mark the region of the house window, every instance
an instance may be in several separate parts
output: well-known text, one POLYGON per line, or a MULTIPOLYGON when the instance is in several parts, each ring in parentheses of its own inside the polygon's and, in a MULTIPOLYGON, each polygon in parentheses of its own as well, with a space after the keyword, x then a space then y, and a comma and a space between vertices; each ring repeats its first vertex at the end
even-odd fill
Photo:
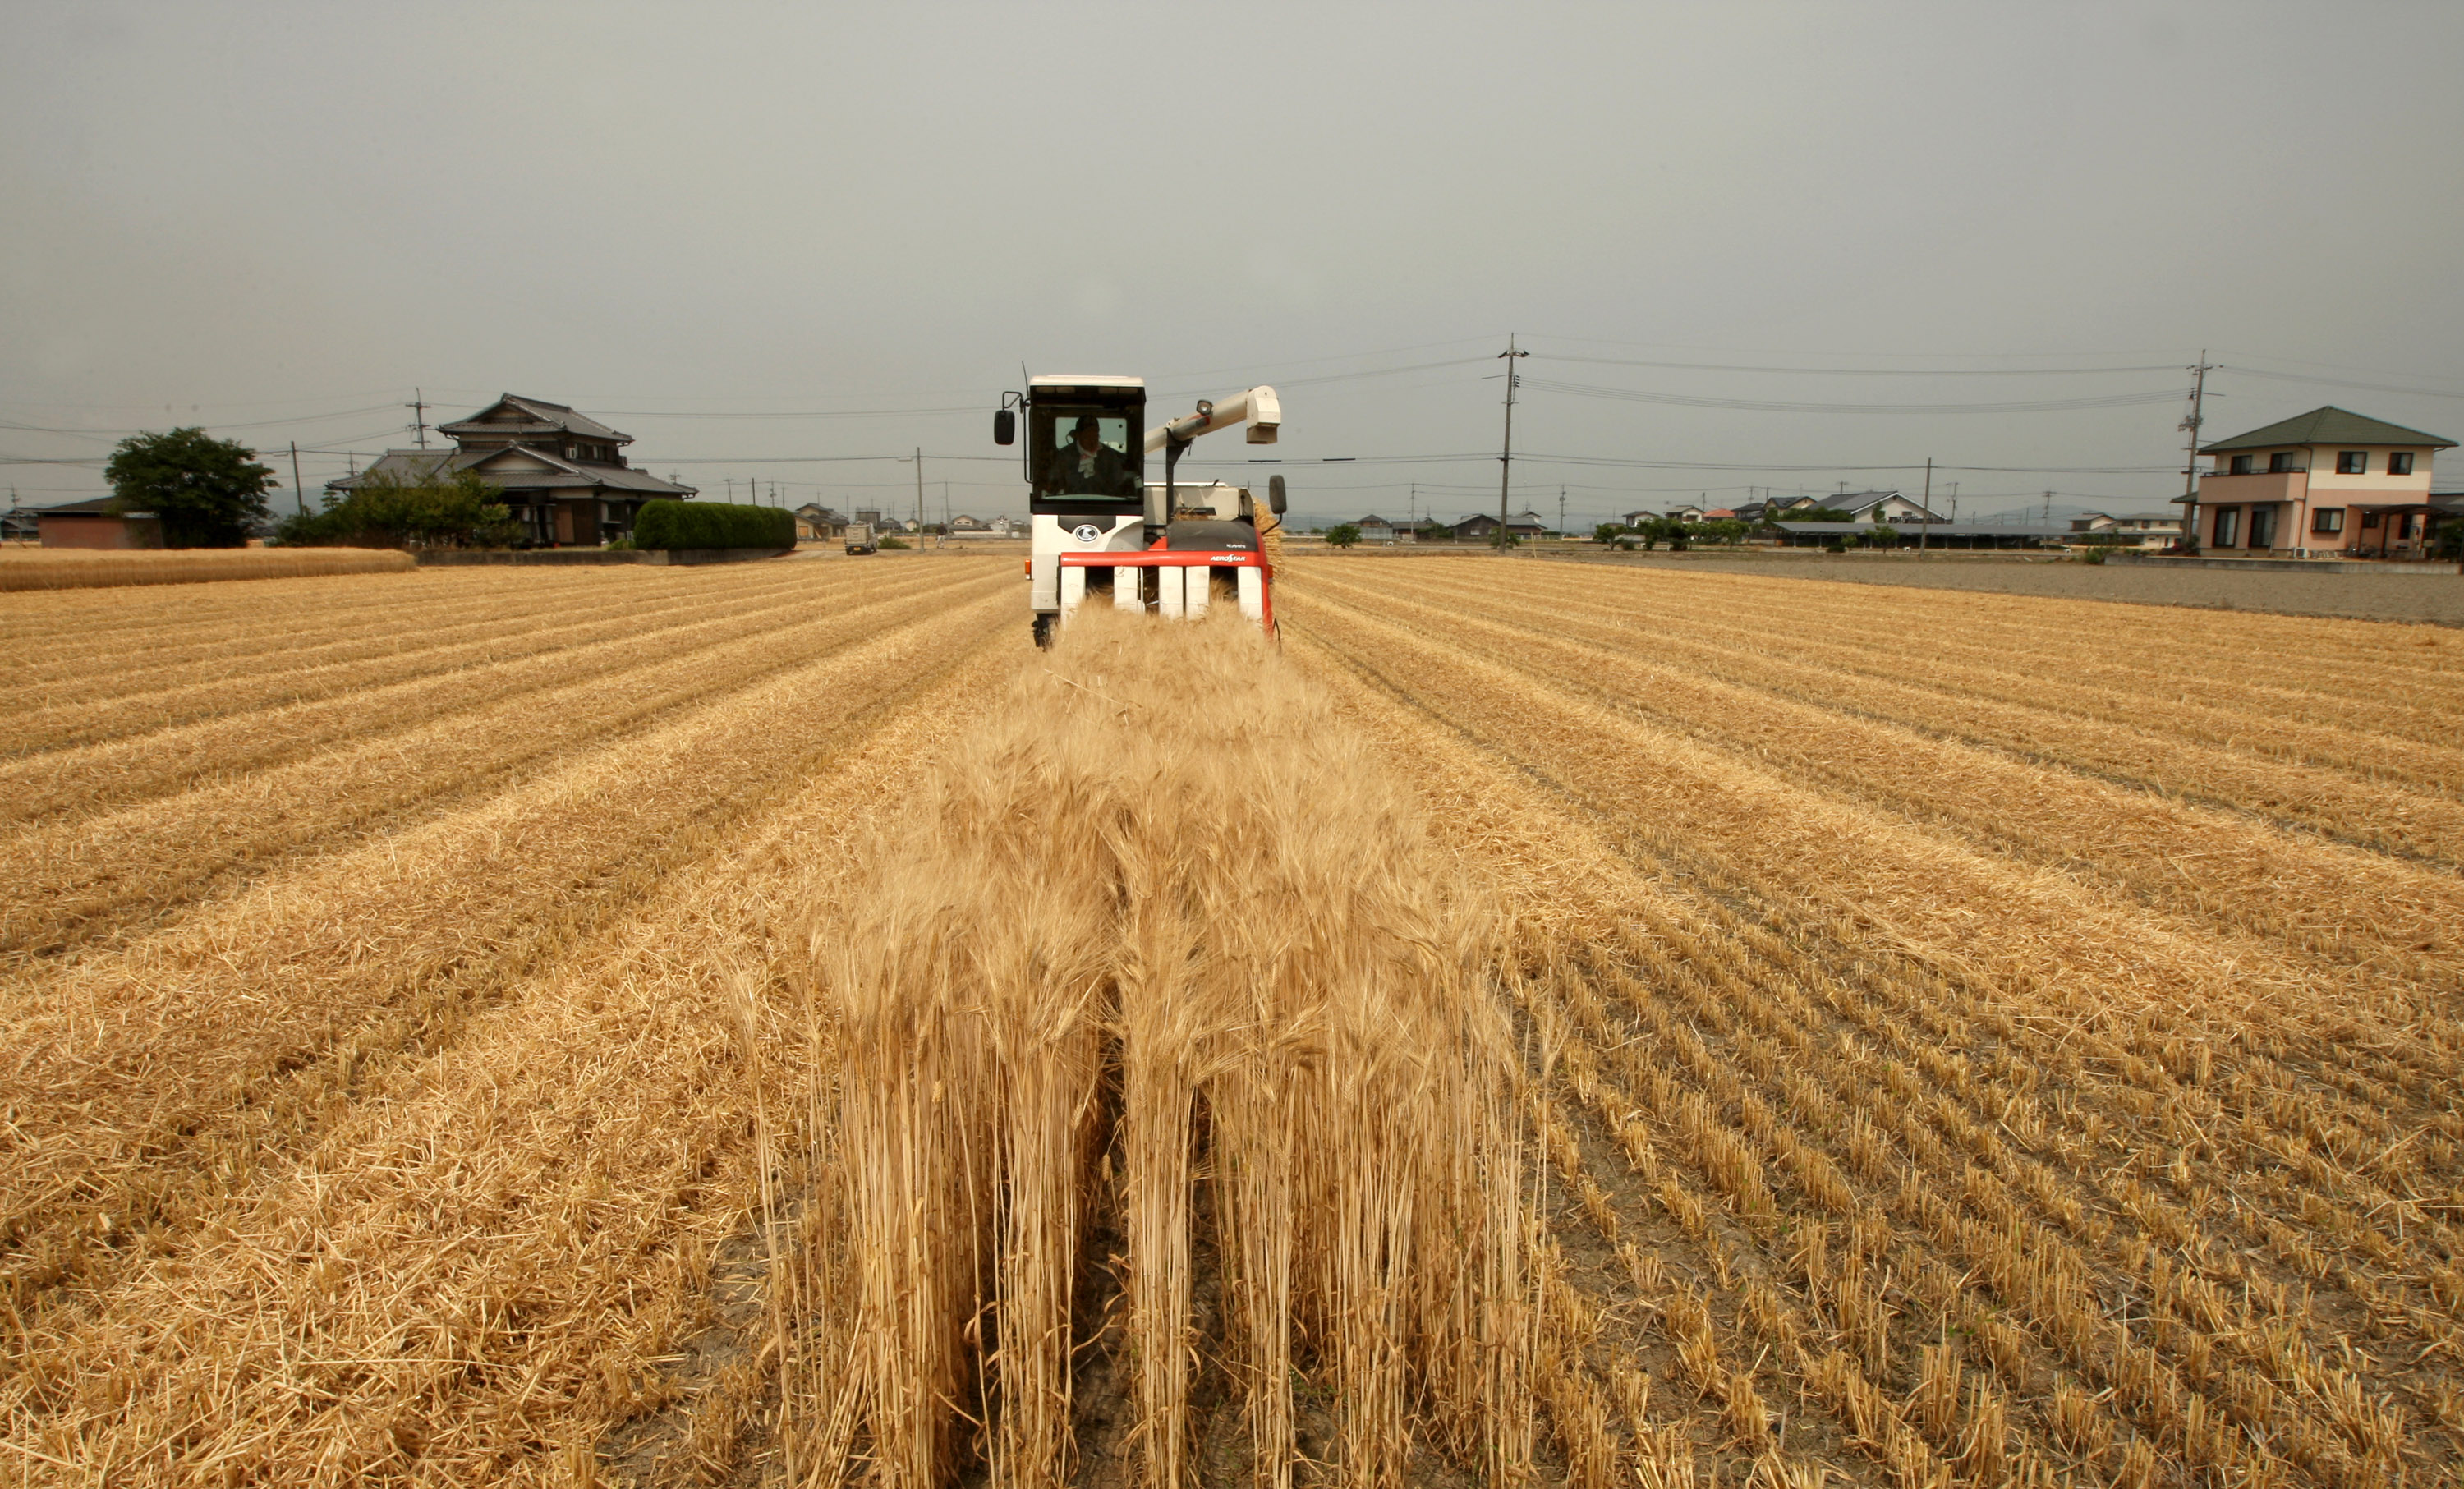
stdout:
POLYGON ((2414 451, 2391 451, 2388 457, 2387 473, 2391 475, 2409 475, 2412 473, 2414 462, 2414 451))
POLYGON ((2338 452, 2336 471, 2341 474, 2362 474, 2367 472, 2367 451, 2347 450, 2338 452))
POLYGON ((2375 510, 2364 510, 2361 525, 2364 530, 2374 530, 2379 528, 2381 524, 2381 513, 2375 510))
POLYGON ((2286 473, 2295 471, 2293 451, 2277 451, 2270 455, 2269 473, 2286 473))
POLYGON ((2341 508, 2321 508, 2314 510, 2311 532, 2318 535, 2338 535, 2344 530, 2344 510, 2341 508))
POLYGON ((2253 549, 2273 548, 2277 509, 2275 505, 2260 505, 2251 508, 2249 546, 2253 549))
POLYGON ((2237 546, 2240 509, 2232 507, 2218 509, 2215 514, 2213 529, 2213 547, 2228 548, 2237 546))
POLYGON ((2231 456, 2229 473, 2239 475, 2253 472, 2254 457, 2247 454, 2231 456))

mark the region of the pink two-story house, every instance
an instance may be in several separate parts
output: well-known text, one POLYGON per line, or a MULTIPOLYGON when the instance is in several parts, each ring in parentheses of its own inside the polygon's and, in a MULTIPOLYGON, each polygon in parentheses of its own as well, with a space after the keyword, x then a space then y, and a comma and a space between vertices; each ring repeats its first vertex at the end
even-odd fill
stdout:
POLYGON ((2328 406, 2203 447, 2198 453, 2215 458, 2186 509, 2186 530, 2192 545, 2213 555, 2243 557, 2418 557, 2436 509, 2429 503, 2434 450, 2456 446, 2456 441, 2328 406))

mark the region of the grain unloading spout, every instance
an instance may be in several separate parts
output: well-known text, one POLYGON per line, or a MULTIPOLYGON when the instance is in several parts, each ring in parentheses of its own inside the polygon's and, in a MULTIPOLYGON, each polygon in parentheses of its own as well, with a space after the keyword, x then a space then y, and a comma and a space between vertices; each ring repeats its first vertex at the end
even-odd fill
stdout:
POLYGON ((1144 448, 1149 453, 1160 449, 1165 453, 1166 478, 1160 497, 1151 488, 1147 503, 1148 537, 1153 539, 1169 520, 1177 459, 1198 436, 1244 423, 1248 426, 1247 441, 1251 444, 1271 444, 1277 440, 1281 421, 1279 400, 1271 386, 1259 385, 1221 402, 1199 400, 1195 411, 1145 431, 1144 448))
POLYGON ((1275 444, 1281 423, 1279 399, 1272 387, 1261 385, 1221 402, 1200 401, 1196 411, 1145 431, 1144 449, 1152 453, 1175 443, 1184 444, 1203 434, 1243 423, 1248 424, 1247 444, 1275 444))

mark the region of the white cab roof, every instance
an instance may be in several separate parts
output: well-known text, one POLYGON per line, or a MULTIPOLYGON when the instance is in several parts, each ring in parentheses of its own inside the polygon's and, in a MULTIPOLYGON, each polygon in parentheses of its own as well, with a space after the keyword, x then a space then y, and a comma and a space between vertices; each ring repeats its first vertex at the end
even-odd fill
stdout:
POLYGON ((1130 388, 1144 388, 1143 379, 1138 377, 1112 375, 1039 375, 1029 378, 1029 387, 1055 386, 1078 386, 1130 388))

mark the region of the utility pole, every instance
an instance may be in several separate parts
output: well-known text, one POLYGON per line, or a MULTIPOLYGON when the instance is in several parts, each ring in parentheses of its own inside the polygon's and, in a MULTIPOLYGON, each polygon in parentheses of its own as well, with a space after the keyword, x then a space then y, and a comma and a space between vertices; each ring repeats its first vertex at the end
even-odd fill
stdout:
POLYGON ((2040 520, 2045 525, 2050 525, 2050 506, 2054 493, 2049 490, 2043 493, 2044 500, 2040 520))
POLYGON ((727 488, 729 504, 733 504, 733 487, 735 477, 723 477, 727 488))
POLYGON ((1562 539, 1565 533, 1565 514, 1567 498, 1567 488, 1561 484, 1560 500, 1560 520, 1558 530, 1558 536, 1562 539))
POLYGON ((2194 556, 2198 553, 2196 470, 2201 427, 2203 423, 2204 374, 2213 368, 2207 361, 2204 347, 2193 369, 2194 381, 2189 399, 2190 411, 2178 427, 2188 435, 2185 475, 2185 493, 2181 502, 2183 515, 2180 547, 2184 553, 2194 556))
POLYGON ((915 462, 917 516, 916 523, 918 536, 920 539, 925 522, 925 515, 923 487, 923 476, 920 446, 915 449, 915 462))
POLYGON ((1930 480, 1933 462, 1932 457, 1927 456, 1925 466, 1924 494, 1919 521, 1920 531, 1920 556, 1924 558, 1927 545, 1927 528, 1932 518, 1930 508, 1930 480))
POLYGON ((291 462, 294 468, 295 485, 295 496, 299 515, 305 516, 307 512, 304 500, 304 489, 301 485, 299 471, 297 447, 295 439, 290 445, 291 462))
POLYGON ((1508 349, 1498 356, 1507 361, 1507 383, 1501 464, 1501 508, 1496 545, 1502 550, 1510 545, 1509 524, 1511 437, 1511 423, 1517 383, 1517 361, 1530 354, 1516 349, 1514 337, 1510 333, 1508 349))
POLYGON ((417 445, 423 450, 427 449, 425 436, 426 428, 424 414, 425 408, 424 394, 420 388, 414 387, 414 399, 408 405, 414 409, 417 445))

